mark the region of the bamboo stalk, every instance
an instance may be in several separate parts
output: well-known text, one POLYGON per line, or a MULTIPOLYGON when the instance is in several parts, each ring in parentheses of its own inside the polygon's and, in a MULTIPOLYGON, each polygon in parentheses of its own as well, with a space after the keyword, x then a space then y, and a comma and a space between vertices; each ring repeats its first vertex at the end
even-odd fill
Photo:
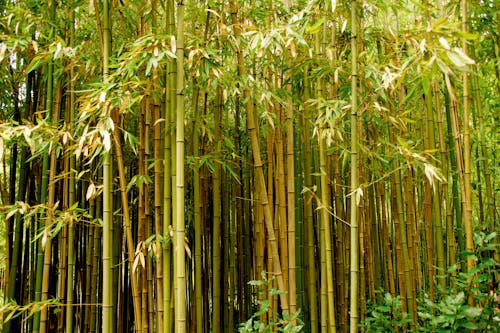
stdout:
MULTIPOLYGON (((472 198, 471 175, 471 145, 470 141, 469 104, 470 100, 469 91, 469 75, 467 72, 463 72, 462 76, 463 80, 463 123, 464 169, 463 171, 465 200, 464 213, 464 221, 466 240, 466 250, 470 253, 474 252, 472 217, 472 198)), ((468 30, 468 4, 467 0, 461 0, 462 30, 467 33, 468 30)), ((468 271, 472 270, 474 266, 474 262, 472 256, 467 256, 467 267, 468 271)), ((467 56, 467 43, 465 39, 463 39, 462 46, 462 52, 467 56)), ((472 298, 468 301, 472 304, 472 298)))
MULTIPOLYGON (((317 273, 316 269, 315 256, 314 224, 312 201, 304 192, 303 196, 305 213, 305 225, 307 260, 306 262, 307 282, 307 290, 309 311, 310 325, 311 333, 318 333, 318 327, 317 291, 316 280, 317 273)), ((313 188, 311 172, 312 165, 311 156, 310 130, 309 119, 309 109, 305 103, 301 119, 303 123, 304 131, 303 139, 304 155, 304 179, 305 187, 309 189, 313 188)), ((304 83, 305 89, 303 98, 307 101, 309 98, 309 83, 308 68, 305 69, 304 83)))
POLYGON ((184 240, 185 236, 184 195, 185 192, 184 183, 184 82, 184 2, 185 1, 181 0, 177 2, 177 27, 176 50, 177 69, 176 82, 176 182, 174 242, 175 264, 175 316, 175 325, 177 333, 184 333, 187 331, 186 296, 186 281, 184 240))
MULTIPOLYGON (((295 198, 295 164, 294 151, 295 147, 294 142, 294 119, 293 115, 294 111, 291 95, 292 93, 291 82, 289 82, 287 88, 290 95, 288 98, 285 114, 286 132, 286 147, 287 189, 287 224, 288 228, 287 232, 288 242, 288 271, 289 286, 288 290, 290 299, 290 313, 293 317, 297 310, 297 278, 296 255, 296 236, 295 225, 296 221, 295 216, 296 205, 295 198)), ((291 321, 296 322, 294 316, 291 321)))
MULTIPOLYGON (((102 332, 110 332, 113 328, 113 311, 112 288, 112 253, 113 243, 112 234, 113 214, 112 191, 112 169, 111 152, 109 151, 104 153, 103 170, 103 242, 102 247, 103 251, 102 258, 103 270, 102 303, 102 332)), ((103 16, 102 20, 103 30, 103 81, 106 83, 108 79, 108 64, 109 60, 111 43, 110 10, 110 5, 109 0, 103 1, 103 16)))
POLYGON ((358 0, 353 0, 351 4, 351 29, 352 33, 351 40, 351 57, 352 62, 351 77, 351 167, 351 182, 350 187, 352 195, 350 206, 350 224, 351 228, 350 237, 350 270, 351 274, 350 281, 350 333, 356 333, 358 330, 358 322, 359 318, 358 305, 359 273, 359 230, 358 211, 356 195, 353 191, 358 189, 358 109, 357 91, 358 79, 357 39, 358 27, 358 0))

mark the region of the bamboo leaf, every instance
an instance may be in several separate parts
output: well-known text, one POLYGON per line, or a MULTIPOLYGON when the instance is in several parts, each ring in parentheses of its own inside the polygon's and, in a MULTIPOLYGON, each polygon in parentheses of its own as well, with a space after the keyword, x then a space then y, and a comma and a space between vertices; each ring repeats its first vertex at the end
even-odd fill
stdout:
POLYGON ((177 44, 176 39, 174 35, 172 35, 170 41, 171 50, 172 54, 176 55, 175 54, 177 49, 177 44))
POLYGON ((110 133, 107 131, 102 131, 103 141, 103 145, 106 151, 109 152, 111 149, 111 142, 110 133))
POLYGON ((463 68, 467 66, 467 65, 471 65, 475 64, 475 61, 473 60, 464 53, 461 49, 457 48, 453 48, 452 50, 448 50, 446 54, 450 60, 455 66, 459 68, 463 68))
POLYGON ((440 175, 439 171, 433 166, 427 163, 424 163, 424 172, 432 188, 435 189, 435 185, 434 181, 436 180, 440 182, 444 182, 444 178, 440 175))
POLYGON ((54 53, 54 59, 58 59, 60 56, 62 50, 62 46, 60 42, 59 41, 56 45, 56 49, 54 53))
POLYGON ((43 232, 42 240, 41 241, 41 245, 42 249, 45 249, 45 246, 49 237, 49 235, 48 228, 45 228, 43 232))
POLYGON ((185 249, 186 253, 186 254, 190 260, 192 259, 191 255, 191 251, 189 245, 187 241, 185 241, 184 244, 185 249))
POLYGON ((25 140, 30 148, 31 154, 34 155, 35 155, 36 151, 35 143, 33 139, 29 136, 31 136, 31 130, 26 126, 24 127, 23 128, 23 135, 25 139, 25 140))
POLYGON ((18 212, 19 212, 20 209, 19 208, 14 206, 15 208, 11 210, 6 214, 5 219, 7 220, 9 219, 18 212))
POLYGON ((469 65, 474 65, 476 62, 465 54, 462 49, 458 48, 453 48, 454 51, 460 56, 464 63, 468 64, 469 65))
POLYGON ((337 1, 335 0, 331 0, 331 5, 332 13, 334 13, 336 9, 337 3, 337 1))
POLYGON ((440 37, 439 40, 439 41, 443 47, 444 48, 447 50, 450 50, 450 46, 448 42, 444 37, 440 37))
POLYGON ((7 49, 7 45, 5 43, 1 42, 0 45, 0 63, 2 62, 5 56, 5 53, 7 49))
POLYGON ((94 183, 91 183, 88 187, 86 193, 86 199, 89 200, 92 198, 95 192, 95 188, 96 190, 94 183))
POLYGON ((307 27, 307 32, 311 34, 314 34, 320 31, 323 24, 325 20, 326 19, 322 18, 312 25, 307 27))

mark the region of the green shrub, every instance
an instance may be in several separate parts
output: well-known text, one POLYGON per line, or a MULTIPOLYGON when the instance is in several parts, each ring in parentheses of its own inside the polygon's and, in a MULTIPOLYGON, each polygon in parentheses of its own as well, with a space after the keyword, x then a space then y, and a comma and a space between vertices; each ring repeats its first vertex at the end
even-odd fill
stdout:
MULTIPOLYGON (((246 333, 259 332, 263 333, 280 332, 297 333, 302 331, 303 324, 298 316, 298 313, 292 314, 296 324, 287 313, 279 314, 276 309, 272 309, 271 305, 267 297, 261 297, 256 301, 257 305, 257 309, 249 319, 239 325, 238 330, 241 333, 246 333), (270 313, 274 315, 271 316, 266 321, 266 315, 270 313)), ((253 280, 248 283, 259 288, 259 295, 264 296, 269 293, 272 297, 277 297, 284 292, 271 287, 274 277, 267 279, 265 272, 261 272, 262 280, 253 280)))
MULTIPOLYGON (((451 283, 451 287, 445 290, 441 290, 437 300, 431 301, 428 294, 421 295, 417 300, 418 316, 418 324, 415 328, 416 332, 471 332, 500 332, 500 311, 498 297, 498 277, 500 273, 499 264, 494 260, 494 255, 499 248, 498 243, 493 241, 498 233, 487 234, 478 232, 475 236, 476 253, 465 253, 464 256, 473 259, 475 263, 474 268, 468 272, 461 272, 458 266, 450 267, 447 272, 447 277, 451 283)), ((402 303, 399 296, 394 297, 386 292, 384 296, 377 304, 368 304, 366 318, 360 325, 367 332, 395 332, 396 328, 400 328, 410 323, 411 317, 406 313, 402 311, 402 303)))

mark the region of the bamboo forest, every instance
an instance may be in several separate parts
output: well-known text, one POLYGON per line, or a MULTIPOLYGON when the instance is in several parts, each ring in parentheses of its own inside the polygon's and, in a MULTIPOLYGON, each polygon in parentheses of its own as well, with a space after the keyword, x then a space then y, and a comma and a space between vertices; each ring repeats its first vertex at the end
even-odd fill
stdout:
POLYGON ((7 333, 135 332, 140 333, 323 332, 500 332, 500 47, 500 0, 252 0, 0 0, 0 331, 7 333))

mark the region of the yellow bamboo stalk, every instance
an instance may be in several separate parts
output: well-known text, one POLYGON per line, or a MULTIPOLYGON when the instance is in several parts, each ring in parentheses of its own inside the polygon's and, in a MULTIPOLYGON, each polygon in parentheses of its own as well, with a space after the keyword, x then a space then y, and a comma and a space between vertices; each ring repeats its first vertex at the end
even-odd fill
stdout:
MULTIPOLYGON (((470 136, 469 113, 469 74, 465 71, 463 74, 463 123, 464 167, 464 189, 465 195, 464 220, 466 239, 466 250, 471 253, 474 251, 472 218, 472 198, 471 175, 471 151, 470 136)), ((467 0, 461 0, 462 22, 462 30, 466 32, 468 29, 468 5, 467 0)), ((472 270, 474 266, 474 262, 471 256, 467 256, 467 265, 468 271, 472 270)), ((465 39, 463 39, 462 46, 462 52, 467 56, 467 43, 465 39)), ((473 301, 471 297, 470 302, 473 301)))
POLYGON ((185 205, 184 198, 185 189, 184 180, 184 87, 184 9, 184 1, 177 1, 177 27, 176 50, 177 75, 176 86, 176 170, 175 213, 174 242, 175 264, 175 311, 176 333, 185 333, 187 329, 186 271, 185 266, 185 214, 184 209, 185 205))

